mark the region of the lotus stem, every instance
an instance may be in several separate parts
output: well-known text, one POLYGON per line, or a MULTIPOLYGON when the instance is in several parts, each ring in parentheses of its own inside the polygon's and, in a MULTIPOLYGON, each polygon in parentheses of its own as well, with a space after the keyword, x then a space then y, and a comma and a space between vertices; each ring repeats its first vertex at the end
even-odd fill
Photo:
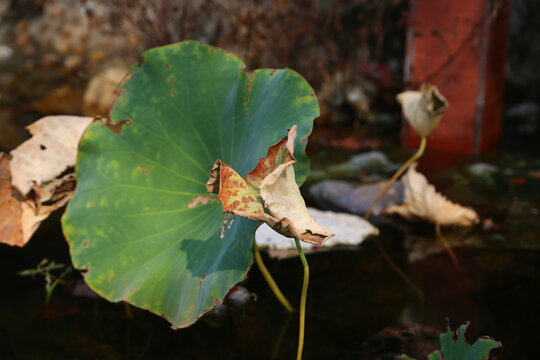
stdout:
POLYGON ((272 355, 271 359, 273 360, 278 358, 279 351, 288 328, 292 317, 292 312, 288 312, 286 316, 285 320, 281 327, 272 355))
POLYGON ((281 291, 265 265, 260 254, 256 241, 254 239, 252 250, 253 255, 256 263, 263 276, 273 292, 275 296, 278 300, 288 312, 293 312, 294 309, 289 302, 285 297, 281 291))
POLYGON ((304 342, 305 326, 305 318, 306 306, 307 292, 309 280, 309 267, 301 246, 299 239, 295 237, 295 241, 298 252, 303 265, 304 270, 304 274, 300 305, 299 330, 299 338, 297 356, 297 360, 302 360, 302 355, 304 342))
POLYGON ((421 138, 421 142, 419 147, 416 153, 401 166, 401 167, 384 186, 376 197, 371 204, 369 208, 364 216, 364 219, 369 219, 373 209, 376 204, 382 197, 387 191, 390 187, 403 173, 406 170, 418 159, 423 155, 425 148, 426 142, 426 138, 425 136, 421 138))
POLYGON ((443 244, 446 250, 456 269, 460 270, 460 265, 458 259, 456 255, 445 238, 442 234, 439 223, 436 223, 436 234, 439 239, 443 244))
MULTIPOLYGON (((368 220, 376 203, 380 200, 390 187, 413 163, 423 155, 426 143, 426 137, 423 136, 419 147, 416 153, 403 164, 400 168, 384 186, 371 204, 364 217, 365 220, 368 220)), ((390 266, 397 274, 400 277, 415 291, 420 301, 424 301, 423 293, 407 274, 394 262, 380 243, 375 237, 374 241, 381 254, 390 266)))
POLYGON ((374 241, 379 251, 389 265, 397 274, 400 277, 412 288, 418 297, 421 302, 424 302, 424 298, 423 294, 421 290, 410 278, 391 258, 386 251, 377 238, 375 238, 374 241))

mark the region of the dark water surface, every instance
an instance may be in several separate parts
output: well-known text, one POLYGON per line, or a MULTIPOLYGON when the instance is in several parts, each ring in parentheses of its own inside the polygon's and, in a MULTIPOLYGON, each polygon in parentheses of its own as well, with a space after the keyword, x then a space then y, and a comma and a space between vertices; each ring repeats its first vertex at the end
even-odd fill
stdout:
MULTIPOLYGON (((438 345, 438 332, 445 328, 448 318, 453 329, 465 321, 471 321, 466 337, 471 341, 484 334, 502 342, 503 347, 492 352, 492 359, 538 359, 540 301, 540 160, 518 155, 491 154, 476 160, 466 159, 445 170, 427 172, 429 180, 452 200, 476 208, 483 222, 471 229, 443 229, 444 234, 459 259, 460 267, 456 269, 435 234, 433 225, 412 224, 393 217, 380 222, 381 242, 395 262, 405 271, 422 291, 424 301, 389 268, 371 239, 354 249, 339 249, 310 255, 311 279, 308 293, 306 338, 304 359, 389 359, 402 352, 421 357, 438 345), (495 165, 497 170, 487 176, 470 173, 468 165, 480 161, 495 165)), ((44 281, 42 277, 20 277, 16 272, 36 266, 43 258, 70 265, 68 247, 62 237, 58 216, 48 220, 23 250, 0 245, 1 306, 0 311, 0 359, 295 359, 297 339, 297 314, 288 315, 272 295, 256 268, 251 269, 243 286, 254 296, 243 310, 222 308, 221 315, 214 314, 186 329, 172 331, 166 321, 145 311, 123 304, 113 304, 85 293, 81 277, 75 272, 67 277, 67 283, 56 288, 49 304, 45 304, 44 281)), ((299 259, 276 260, 265 257, 267 265, 288 298, 295 304, 299 301, 302 271, 299 259)))

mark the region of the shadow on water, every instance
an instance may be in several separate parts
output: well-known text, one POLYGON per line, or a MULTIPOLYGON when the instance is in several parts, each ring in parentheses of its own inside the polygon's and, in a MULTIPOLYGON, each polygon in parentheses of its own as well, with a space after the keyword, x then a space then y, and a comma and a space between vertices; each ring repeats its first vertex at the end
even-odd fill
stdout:
MULTIPOLYGON (((381 227, 380 240, 396 263, 403 268, 424 293, 425 302, 419 302, 414 292, 395 275, 379 254, 372 240, 367 240, 359 248, 334 250, 310 255, 311 276, 307 308, 307 329, 304 359, 389 359, 404 352, 421 358, 438 346, 438 335, 449 317, 452 328, 471 320, 467 335, 469 342, 482 335, 488 335, 503 343, 503 348, 492 352, 492 359, 533 359, 537 353, 535 338, 540 317, 540 175, 540 163, 498 154, 496 158, 481 159, 496 165, 496 169, 487 176, 470 173, 470 160, 450 170, 427 174, 430 181, 453 200, 477 208, 483 222, 472 229, 444 229, 444 234, 460 261, 460 269, 456 270, 437 238, 433 226, 409 223, 395 218, 388 219, 381 227)), ((230 311, 225 301, 224 310, 210 315, 187 329, 173 331, 166 321, 145 311, 122 304, 114 304, 101 299, 84 287, 81 276, 75 271, 53 294, 51 303, 45 304, 44 278, 20 277, 16 272, 35 266, 45 257, 59 263, 70 264, 69 249, 62 237, 58 215, 49 219, 25 248, 0 247, 0 276, 3 287, 0 314, 0 358, 5 359, 276 359, 294 359, 297 342, 297 315, 288 316, 274 297, 256 268, 252 269, 243 285, 253 295, 252 300, 239 312, 230 311)), ((294 305, 299 301, 302 273, 299 259, 276 260, 265 257, 267 265, 285 294, 294 305)))

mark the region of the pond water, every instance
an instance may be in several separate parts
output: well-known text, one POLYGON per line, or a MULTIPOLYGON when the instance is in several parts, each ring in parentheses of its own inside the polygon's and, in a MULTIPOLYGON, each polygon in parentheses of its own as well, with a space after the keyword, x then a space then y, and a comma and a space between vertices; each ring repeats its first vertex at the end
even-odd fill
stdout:
MULTIPOLYGON (((423 299, 390 268, 371 238, 358 247, 321 252, 308 255, 311 271, 307 307, 307 328, 304 359, 393 359, 395 355, 404 353, 424 359, 426 354, 438 347, 438 335, 446 326, 448 318, 453 329, 467 321, 472 322, 466 334, 469 342, 484 334, 502 342, 503 347, 492 351, 492 359, 536 359, 540 295, 540 160, 523 155, 496 153, 477 158, 460 159, 448 167, 425 171, 429 180, 443 193, 456 202, 474 207, 482 219, 482 223, 470 229, 444 229, 443 233, 458 257, 460 266, 455 267, 435 234, 433 225, 413 224, 393 217, 377 221, 381 234, 378 239, 396 264, 401 267, 421 291, 423 299), (479 163, 495 165, 494 171, 479 174, 470 171, 470 165, 479 163)), ((172 330, 166 321, 145 311, 123 304, 113 304, 94 296, 84 287, 81 276, 74 272, 56 288, 49 304, 45 304, 44 281, 42 277, 20 277, 16 272, 34 267, 44 258, 70 265, 68 248, 62 236, 58 214, 47 221, 24 249, 0 246, 0 276, 3 287, 0 314, 0 359, 291 359, 295 357, 297 342, 297 314, 288 315, 272 294, 256 268, 252 268, 239 291, 248 290, 250 301, 238 307, 233 301, 186 329, 172 330)), ((294 305, 299 301, 302 271, 298 257, 281 260, 271 259, 263 254, 266 264, 287 297, 294 305)), ((322 168, 324 164, 351 157, 349 153, 321 152, 313 157, 313 168, 322 168)), ((393 160, 402 160, 407 155, 396 150, 387 152, 393 160)), ((358 177, 347 180, 357 184, 358 177)))

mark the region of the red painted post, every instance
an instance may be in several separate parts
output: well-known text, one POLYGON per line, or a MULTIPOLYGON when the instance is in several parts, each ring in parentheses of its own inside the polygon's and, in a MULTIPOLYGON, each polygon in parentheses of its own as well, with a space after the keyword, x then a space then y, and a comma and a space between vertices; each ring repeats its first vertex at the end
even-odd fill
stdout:
MULTIPOLYGON (((501 131, 503 96, 507 50, 510 0, 410 0, 410 15, 407 39, 407 52, 405 60, 405 80, 410 89, 417 89, 422 82, 428 82, 437 86, 442 94, 448 99, 450 106, 439 125, 428 138, 427 148, 449 152, 465 154, 478 153, 498 146, 501 131)), ((418 136, 406 122, 403 126, 403 142, 408 147, 417 148, 420 140, 418 136)))

